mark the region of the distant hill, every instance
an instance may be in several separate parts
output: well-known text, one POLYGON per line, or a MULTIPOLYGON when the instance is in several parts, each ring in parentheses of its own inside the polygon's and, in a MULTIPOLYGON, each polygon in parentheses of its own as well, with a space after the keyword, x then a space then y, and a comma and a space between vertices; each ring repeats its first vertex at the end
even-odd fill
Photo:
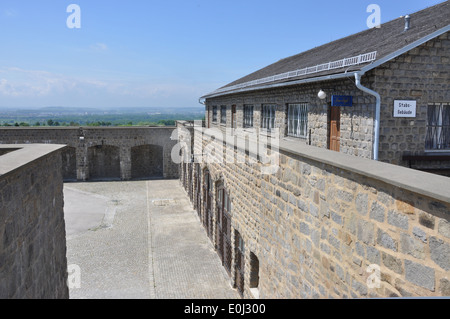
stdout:
POLYGON ((87 125, 94 126, 112 126, 153 125, 174 125, 175 120, 200 120, 204 118, 204 107, 166 108, 151 107, 145 108, 140 107, 120 108, 113 108, 107 109, 84 107, 64 107, 50 106, 41 108, 33 109, 0 110, 0 126, 83 126, 87 125))

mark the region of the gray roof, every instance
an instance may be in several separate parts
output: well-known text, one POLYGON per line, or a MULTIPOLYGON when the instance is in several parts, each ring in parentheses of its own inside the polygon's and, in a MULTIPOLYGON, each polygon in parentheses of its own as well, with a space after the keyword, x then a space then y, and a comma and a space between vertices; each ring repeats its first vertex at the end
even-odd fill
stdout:
MULTIPOLYGON (((411 18, 411 25, 409 30, 404 33, 405 19, 401 17, 386 23, 382 24, 380 28, 372 28, 332 42, 323 45, 304 52, 281 60, 224 86, 217 90, 226 91, 222 94, 232 93, 238 85, 284 73, 356 56, 376 51, 376 60, 356 65, 330 69, 310 74, 304 74, 286 79, 271 81, 278 83, 288 82, 352 71, 358 71, 365 66, 387 58, 393 53, 437 31, 449 26, 450 9, 449 0, 415 13, 409 14, 411 18)), ((252 88, 257 89, 259 85, 252 84, 252 88)))

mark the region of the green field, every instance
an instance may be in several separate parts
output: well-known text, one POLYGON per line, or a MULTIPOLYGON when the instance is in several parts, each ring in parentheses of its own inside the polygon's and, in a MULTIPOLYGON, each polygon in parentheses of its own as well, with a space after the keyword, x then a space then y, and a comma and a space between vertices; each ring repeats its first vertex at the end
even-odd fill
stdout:
POLYGON ((62 109, 56 110, 47 108, 36 110, 18 110, 0 111, 0 126, 98 126, 174 126, 176 120, 200 120, 204 119, 204 112, 196 109, 158 110, 144 110, 134 109, 118 111, 99 111, 83 112, 83 110, 62 109))

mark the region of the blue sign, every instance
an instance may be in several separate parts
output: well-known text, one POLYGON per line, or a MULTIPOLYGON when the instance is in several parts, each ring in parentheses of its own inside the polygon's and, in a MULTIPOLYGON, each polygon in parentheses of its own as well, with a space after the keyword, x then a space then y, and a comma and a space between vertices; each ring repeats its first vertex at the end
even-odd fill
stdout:
POLYGON ((352 106, 352 96, 338 95, 333 95, 332 98, 332 106, 338 106, 343 107, 348 106, 352 106))

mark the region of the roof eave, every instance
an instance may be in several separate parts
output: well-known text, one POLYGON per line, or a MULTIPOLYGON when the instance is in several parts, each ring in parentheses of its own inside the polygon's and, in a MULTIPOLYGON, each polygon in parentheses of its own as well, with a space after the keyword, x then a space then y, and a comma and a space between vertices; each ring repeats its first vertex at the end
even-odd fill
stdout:
POLYGON ((450 31, 450 25, 449 25, 436 31, 424 37, 409 44, 398 50, 375 61, 370 64, 363 67, 359 70, 354 70, 354 71, 335 74, 304 79, 286 82, 275 83, 238 89, 223 92, 206 94, 199 99, 204 99, 217 97, 232 94, 254 91, 289 86, 302 84, 343 78, 353 76, 355 72, 363 74, 405 53, 449 31, 450 31))
POLYGON ((377 60, 370 64, 361 68, 361 72, 364 73, 373 69, 391 60, 396 58, 401 55, 427 42, 445 33, 450 31, 450 25, 449 25, 436 31, 420 39, 415 41, 396 51, 378 60, 377 60))
POLYGON ((357 70, 355 71, 347 72, 330 75, 317 77, 298 80, 268 84, 238 89, 217 93, 211 93, 203 96, 199 99, 204 99, 217 97, 226 95, 246 92, 262 90, 289 86, 322 81, 338 79, 348 77, 352 77, 355 72, 361 72, 357 70))

